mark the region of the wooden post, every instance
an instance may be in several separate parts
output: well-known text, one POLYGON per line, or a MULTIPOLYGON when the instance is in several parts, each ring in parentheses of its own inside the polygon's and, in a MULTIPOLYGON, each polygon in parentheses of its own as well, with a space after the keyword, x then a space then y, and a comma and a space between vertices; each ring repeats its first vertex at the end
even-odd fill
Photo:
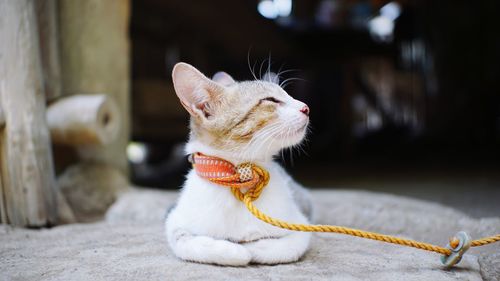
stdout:
POLYGON ((58 5, 60 26, 62 84, 64 95, 71 95, 83 93, 105 93, 111 96, 117 105, 121 121, 121 125, 117 137, 114 141, 102 146, 85 146, 78 149, 80 159, 84 161, 93 162, 110 165, 119 169, 126 174, 128 165, 126 154, 126 148, 129 138, 129 82, 130 78, 129 67, 129 53, 128 24, 130 4, 130 0, 87 0, 83 1, 65 0, 59 0, 58 5))
POLYGON ((5 123, 5 117, 2 106, 1 101, 0 103, 0 129, 2 129, 4 127, 5 123))
MULTIPOLYGON (((4 191, 2 182, 1 167, 1 163, 0 165, 0 223, 8 223, 4 198, 4 191)), ((1 94, 0 96, 0 146, 1 144, 1 138, 2 138, 4 134, 5 118, 2 106, 1 98, 1 94)))
POLYGON ((39 46, 34 1, 28 0, 16 0, 14 1, 0 1, 0 99, 5 115, 5 127, 1 130, 0 143, 0 170, 2 185, 2 194, 5 211, 5 217, 8 223, 21 226, 42 226, 55 223, 57 215, 56 191, 49 133, 46 121, 44 90, 42 80, 42 70, 40 61, 39 46))
POLYGON ((46 100, 49 102, 61 96, 61 80, 59 44, 59 38, 57 14, 57 5, 56 0, 36 0, 35 3, 36 17, 38 25, 38 30, 40 46, 41 60, 43 71, 43 80, 45 91, 46 100))

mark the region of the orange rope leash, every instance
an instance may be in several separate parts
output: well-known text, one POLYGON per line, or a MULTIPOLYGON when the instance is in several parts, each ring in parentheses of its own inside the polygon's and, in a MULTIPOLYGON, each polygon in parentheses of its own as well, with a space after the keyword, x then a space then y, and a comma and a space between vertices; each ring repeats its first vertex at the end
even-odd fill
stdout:
MULTIPOLYGON (((270 177, 268 172, 257 165, 250 163, 244 163, 232 168, 235 173, 217 178, 217 172, 213 171, 208 173, 215 173, 215 176, 207 176, 207 174, 199 171, 205 171, 207 167, 214 164, 198 164, 203 162, 201 157, 205 157, 205 160, 215 160, 223 165, 232 164, 222 159, 197 153, 191 161, 199 175, 214 183, 225 186, 230 187, 235 198, 244 203, 249 211, 258 219, 274 226, 294 231, 315 232, 324 232, 337 233, 359 237, 389 243, 406 246, 438 253, 444 255, 444 259, 457 252, 458 247, 464 247, 458 238, 455 237, 451 238, 448 247, 443 247, 423 242, 372 232, 340 226, 330 225, 311 225, 290 223, 273 218, 259 211, 252 202, 258 199, 261 193, 269 181, 270 177), (241 179, 243 174, 251 173, 251 179, 246 181, 241 179), (241 188, 249 188, 245 193, 241 192, 241 188)), ((467 241, 471 247, 482 246, 500 241, 500 234, 471 241, 467 241)), ((470 247, 468 246, 456 257, 456 261, 447 265, 452 266, 460 261, 462 254, 470 247)), ((250 177, 246 174, 245 179, 250 177)))

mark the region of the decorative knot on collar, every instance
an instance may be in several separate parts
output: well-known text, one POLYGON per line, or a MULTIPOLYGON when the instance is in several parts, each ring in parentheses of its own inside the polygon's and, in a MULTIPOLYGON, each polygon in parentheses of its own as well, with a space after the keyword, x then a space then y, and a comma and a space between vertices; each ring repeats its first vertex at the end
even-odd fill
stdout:
POLYGON ((193 165, 193 167, 198 175, 199 176, 216 184, 228 187, 230 187, 232 192, 239 200, 243 200, 246 194, 252 201, 257 199, 262 191, 269 181, 269 173, 261 167, 251 162, 247 162, 237 165, 235 165, 228 161, 217 157, 205 155, 199 152, 189 155, 188 159, 193 165), (244 193, 239 189, 248 188, 248 190, 244 193))

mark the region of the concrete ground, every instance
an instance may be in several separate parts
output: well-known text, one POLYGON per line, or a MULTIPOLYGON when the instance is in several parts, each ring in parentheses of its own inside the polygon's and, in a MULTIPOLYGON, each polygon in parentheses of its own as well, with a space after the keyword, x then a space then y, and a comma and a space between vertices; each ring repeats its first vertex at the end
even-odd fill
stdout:
MULTIPOLYGON (((185 262, 175 257, 166 244, 163 229, 163 218, 166 210, 175 200, 177 192, 137 189, 123 195, 109 210, 104 221, 94 223, 68 225, 42 230, 29 230, 0 225, 0 280, 214 280, 466 280, 485 280, 492 281, 500 279, 500 243, 470 250, 458 267, 448 270, 442 268, 437 254, 416 249, 335 234, 314 234, 311 244, 311 248, 299 262, 282 265, 253 265, 245 267, 225 267, 185 262)), ((467 230, 473 238, 500 233, 500 218, 473 218, 459 211, 434 203, 381 193, 344 190, 318 190, 313 192, 317 214, 318 223, 342 225, 411 238, 441 245, 445 244, 449 236, 460 230, 467 230)))
POLYGON ((297 180, 306 186, 315 189, 338 189, 365 190, 395 194, 438 203, 457 209, 472 217, 478 218, 485 217, 500 217, 500 169, 492 168, 409 168, 394 168, 380 167, 375 169, 314 165, 296 167, 292 170, 297 180))

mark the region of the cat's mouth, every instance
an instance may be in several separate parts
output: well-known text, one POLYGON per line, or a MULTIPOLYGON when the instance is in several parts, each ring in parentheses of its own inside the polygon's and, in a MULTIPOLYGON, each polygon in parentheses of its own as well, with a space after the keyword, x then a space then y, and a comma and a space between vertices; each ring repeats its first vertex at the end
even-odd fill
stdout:
POLYGON ((304 122, 306 123, 302 125, 302 126, 297 129, 293 130, 289 130, 289 131, 279 135, 282 135, 280 136, 286 138, 298 136, 298 135, 303 134, 306 129, 308 125, 308 122, 304 122))
POLYGON ((298 129, 293 133, 296 134, 303 133, 307 127, 308 126, 308 122, 307 122, 298 129))

